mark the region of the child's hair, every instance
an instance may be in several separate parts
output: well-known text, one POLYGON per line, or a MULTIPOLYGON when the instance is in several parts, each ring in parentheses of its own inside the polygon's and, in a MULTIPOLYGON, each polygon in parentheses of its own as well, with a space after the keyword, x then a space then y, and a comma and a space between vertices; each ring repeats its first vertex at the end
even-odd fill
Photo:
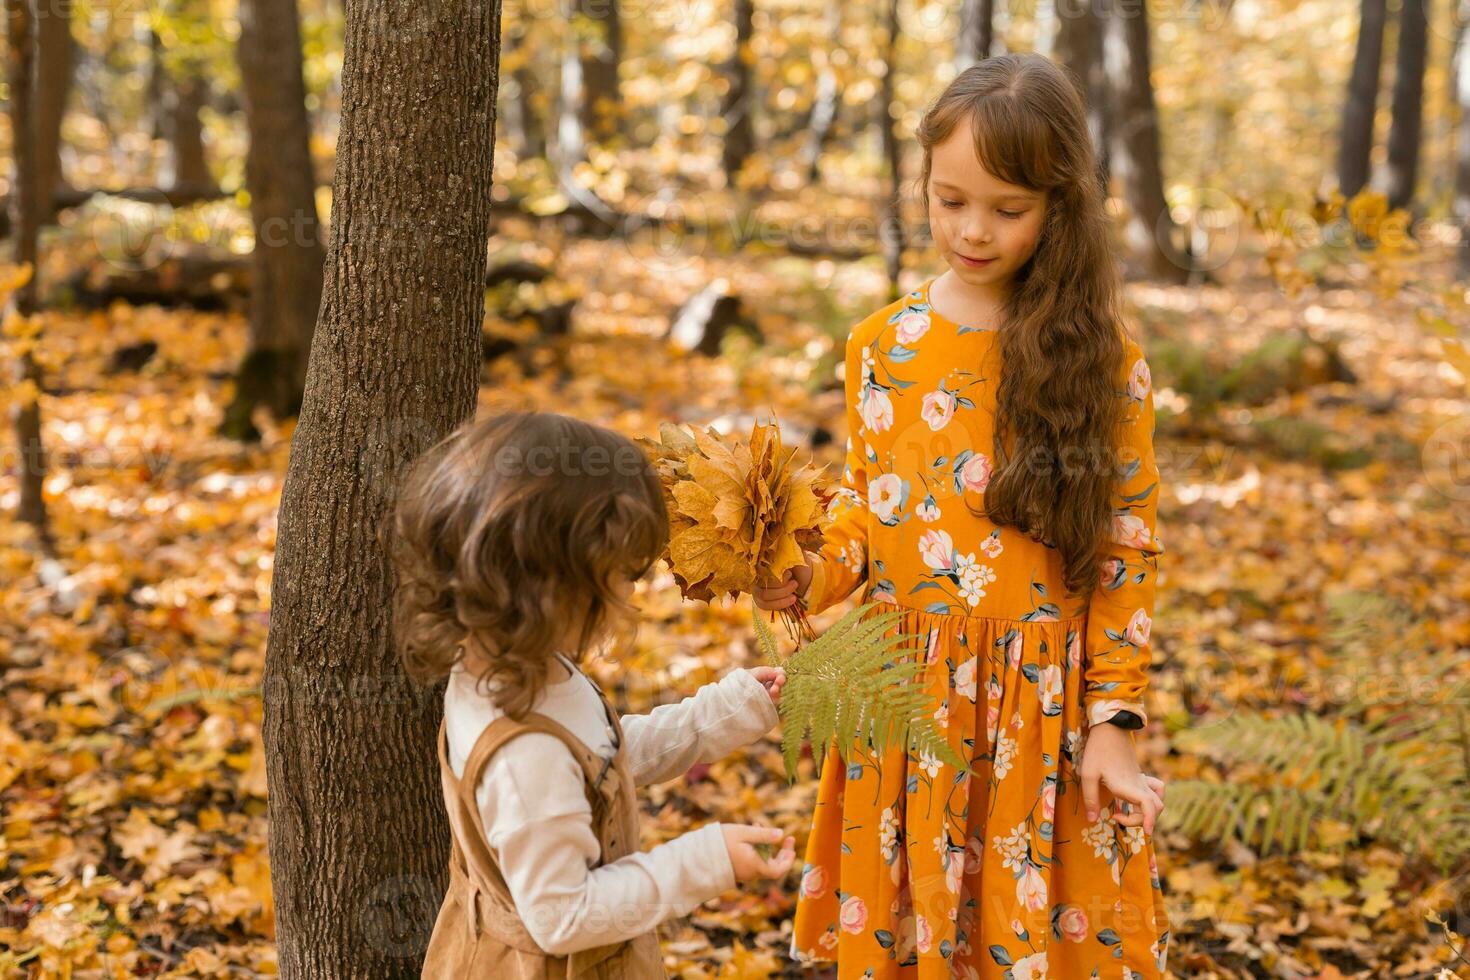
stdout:
POLYGON ((615 592, 617 575, 641 579, 664 551, 670 533, 661 485, 646 454, 629 437, 565 415, 542 412, 507 412, 463 425, 419 457, 406 473, 392 517, 388 547, 398 578, 394 594, 394 637, 407 674, 424 684, 445 677, 471 646, 489 665, 479 679, 505 713, 522 720, 544 688, 553 654, 563 651, 575 662, 617 622, 633 622, 634 609, 615 592), (571 649, 564 649, 572 629, 580 630, 571 649))
POLYGON ((1035 53, 1009 53, 983 60, 960 73, 922 116, 915 135, 924 152, 918 190, 927 215, 933 148, 950 136, 961 120, 969 119, 977 160, 998 179, 1046 194, 1046 208, 1035 251, 1015 276, 995 342, 1004 367, 997 388, 995 443, 996 468, 985 494, 984 515, 998 525, 1008 524, 1061 549, 1065 586, 1075 594, 1090 594, 1099 579, 1103 548, 1113 526, 1114 439, 1124 408, 1116 392, 1126 351, 1120 300, 1120 276, 1111 252, 1104 189, 1088 129, 1085 104, 1075 77, 1046 57, 1035 53))

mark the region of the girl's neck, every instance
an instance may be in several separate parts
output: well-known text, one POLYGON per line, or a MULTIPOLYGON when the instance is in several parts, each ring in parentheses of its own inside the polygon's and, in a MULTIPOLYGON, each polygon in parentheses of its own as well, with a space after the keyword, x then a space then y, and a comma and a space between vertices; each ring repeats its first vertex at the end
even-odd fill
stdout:
POLYGON ((951 269, 947 269, 930 284, 929 296, 931 304, 944 309, 939 314, 956 323, 985 323, 994 321, 1004 309, 1010 294, 1010 282, 1004 282, 973 285, 965 282, 951 269))
POLYGON ((548 673, 548 681, 552 683, 559 683, 571 679, 573 675, 570 669, 559 656, 554 656, 551 661, 548 673))

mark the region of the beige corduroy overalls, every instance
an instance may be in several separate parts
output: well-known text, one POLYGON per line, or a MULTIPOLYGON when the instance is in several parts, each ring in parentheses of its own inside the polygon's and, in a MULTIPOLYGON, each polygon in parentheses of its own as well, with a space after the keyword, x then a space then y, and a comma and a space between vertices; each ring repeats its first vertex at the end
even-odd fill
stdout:
POLYGON ((449 888, 432 932, 422 974, 425 980, 638 980, 666 980, 657 933, 653 931, 628 940, 556 957, 544 952, 528 933, 487 843, 474 791, 492 754, 511 738, 533 730, 558 737, 575 756, 584 772, 584 787, 592 808, 593 829, 601 845, 600 864, 607 864, 639 848, 639 815, 634 783, 628 768, 620 720, 599 687, 599 696, 616 734, 618 748, 612 760, 604 760, 562 725, 545 715, 531 711, 521 723, 503 715, 485 728, 471 749, 462 776, 456 779, 448 759, 445 726, 441 719, 437 743, 444 798, 450 821, 453 844, 449 888))

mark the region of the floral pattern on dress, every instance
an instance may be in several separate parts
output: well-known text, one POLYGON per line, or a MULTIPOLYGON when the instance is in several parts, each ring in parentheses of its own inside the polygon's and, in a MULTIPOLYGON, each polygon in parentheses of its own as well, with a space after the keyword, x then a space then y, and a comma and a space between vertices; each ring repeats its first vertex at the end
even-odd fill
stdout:
POLYGON ((1153 457, 1153 390, 1144 354, 1132 340, 1117 390, 1128 408, 1121 434, 1113 529, 1103 576, 1089 596, 1066 594, 1057 549, 983 517, 983 497, 991 477, 995 383, 1000 376, 994 330, 951 323, 935 313, 927 300, 931 281, 859 322, 846 343, 848 441, 842 488, 830 506, 831 525, 807 596, 810 610, 818 613, 865 585, 862 598, 896 610, 930 696, 935 725, 970 767, 957 773, 931 755, 896 748, 877 753, 870 739, 858 740, 846 765, 833 746, 822 761, 818 798, 798 895, 791 954, 799 964, 836 960, 839 978, 1153 978, 1166 970, 1169 924, 1151 838, 1141 828, 1119 826, 1105 806, 1096 820, 1086 820, 1078 771, 1089 728, 1124 709, 1143 717, 1158 557, 1164 550, 1157 533, 1158 473, 1153 457))

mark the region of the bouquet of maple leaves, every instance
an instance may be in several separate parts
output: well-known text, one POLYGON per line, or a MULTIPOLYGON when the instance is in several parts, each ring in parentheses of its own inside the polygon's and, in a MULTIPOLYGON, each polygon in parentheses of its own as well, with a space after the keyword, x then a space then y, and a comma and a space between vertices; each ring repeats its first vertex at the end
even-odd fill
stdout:
MULTIPOLYGON (((665 557, 684 597, 708 602, 722 593, 731 597, 780 582, 787 572, 805 564, 804 551, 819 551, 824 540, 820 523, 831 495, 811 466, 791 467, 795 450, 784 454, 777 426, 755 424, 748 445, 726 443, 713 429, 688 431, 666 422, 660 429, 661 442, 638 440, 650 455, 662 483, 670 522, 670 542, 665 557)), ((816 638, 806 617, 804 601, 781 611, 791 636, 807 640, 816 638)))
MULTIPOLYGON (((787 572, 806 563, 804 552, 821 550, 824 514, 834 494, 810 465, 794 466, 795 449, 783 450, 778 425, 755 423, 747 444, 727 439, 714 430, 685 429, 666 422, 660 429, 660 441, 639 438, 660 479, 670 520, 670 541, 664 556, 684 597, 708 602, 723 594, 732 597, 781 582, 787 572)), ((809 734, 818 760, 833 743, 846 762, 857 743, 846 736, 868 734, 880 750, 900 738, 916 751, 961 769, 967 766, 932 724, 930 698, 916 679, 925 666, 921 657, 904 658, 900 652, 913 638, 894 630, 901 615, 895 611, 867 617, 877 602, 853 610, 818 637, 800 600, 780 612, 797 651, 783 661, 774 636, 756 608, 751 608, 758 644, 770 665, 784 668, 787 678, 779 708, 783 724, 783 750, 788 780, 795 782, 801 740, 809 734)))

